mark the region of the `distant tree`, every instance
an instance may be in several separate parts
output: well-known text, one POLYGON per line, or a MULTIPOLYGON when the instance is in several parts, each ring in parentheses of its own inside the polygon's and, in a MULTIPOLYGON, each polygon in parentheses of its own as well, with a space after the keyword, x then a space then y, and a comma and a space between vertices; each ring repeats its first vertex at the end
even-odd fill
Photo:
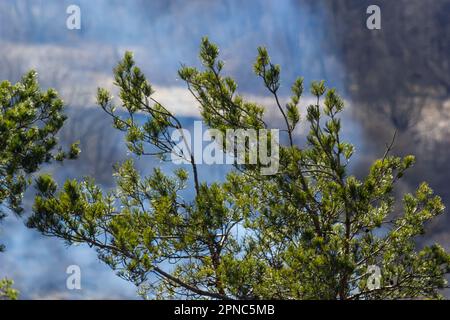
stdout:
MULTIPOLYGON (((390 155, 390 146, 381 159, 373 163, 366 178, 361 181, 349 173, 348 165, 354 150, 352 145, 343 141, 340 134, 341 122, 338 116, 345 105, 334 89, 327 89, 322 81, 312 83, 311 92, 317 101, 306 109, 306 121, 310 127, 305 148, 294 144, 293 133, 300 120, 300 101, 303 91, 303 78, 297 79, 293 85, 291 100, 283 107, 278 94, 280 83, 280 66, 272 64, 265 48, 259 48, 254 70, 274 98, 275 107, 279 110, 285 122, 286 144, 280 146, 279 171, 273 175, 261 175, 261 165, 235 165, 236 169, 228 174, 224 182, 206 183, 199 180, 197 164, 192 154, 187 154, 192 175, 182 167, 169 176, 157 168, 149 176, 140 176, 131 159, 116 168, 116 189, 104 193, 91 179, 66 181, 61 190, 49 175, 40 176, 36 181, 38 192, 28 226, 48 235, 63 239, 69 244, 84 243, 95 248, 101 260, 118 272, 119 276, 140 285, 144 296, 153 298, 272 299, 364 299, 439 298, 441 289, 446 287, 445 275, 449 272, 450 256, 437 244, 417 250, 413 239, 424 232, 424 224, 445 211, 441 201, 424 182, 415 193, 403 196, 403 209, 398 213, 393 191, 396 183, 413 164, 414 156, 401 158, 390 155), (195 191, 194 199, 183 199, 183 191, 190 184, 195 191)), ((180 121, 165 107, 154 99, 151 86, 128 52, 114 70, 115 79, 124 112, 119 114, 110 94, 104 89, 98 89, 98 104, 113 120, 114 126, 125 133, 128 149, 137 156, 154 155, 165 158, 174 150, 175 144, 170 138, 170 131, 181 128, 180 121), (146 115, 146 122, 138 121, 138 115, 146 115)), ((203 120, 209 127, 223 131, 230 129, 265 129, 264 108, 238 95, 236 81, 221 74, 225 62, 220 60, 218 47, 204 38, 201 45, 200 57, 204 70, 183 66, 178 73, 199 103, 203 120)))
MULTIPOLYGON (((67 158, 75 158, 79 152, 77 144, 72 145, 69 152, 65 152, 60 149, 52 152, 58 148, 56 135, 62 126, 66 118, 63 113, 63 103, 54 89, 40 91, 36 72, 32 71, 24 75, 21 81, 14 85, 7 81, 0 82, 0 222, 9 211, 19 215, 23 212, 22 203, 23 194, 32 181, 32 174, 36 172, 43 163, 49 162, 53 159, 61 161, 67 158)), ((8 280, 1 280, 0 285, 0 296, 15 297, 14 291, 8 287, 13 283, 8 280)), ((5 249, 1 245, 0 250, 5 249)))

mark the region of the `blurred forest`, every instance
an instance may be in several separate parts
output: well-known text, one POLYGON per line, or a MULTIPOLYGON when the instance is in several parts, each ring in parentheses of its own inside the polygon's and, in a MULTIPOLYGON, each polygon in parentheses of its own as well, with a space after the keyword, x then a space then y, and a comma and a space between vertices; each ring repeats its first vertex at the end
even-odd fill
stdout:
MULTIPOLYGON (((370 142, 374 152, 370 153, 370 157, 376 157, 397 129, 395 152, 402 154, 414 154, 417 158, 416 167, 406 181, 415 186, 422 180, 427 180, 444 199, 447 205, 450 205, 450 189, 449 185, 450 173, 450 40, 450 1, 443 0, 429 1, 413 0, 381 1, 382 19, 382 29, 376 32, 368 32, 364 27, 365 21, 360 18, 361 14, 373 1, 322 1, 327 8, 327 20, 330 24, 328 42, 328 50, 339 52, 339 58, 345 71, 345 89, 354 106, 353 110, 365 131, 366 141, 370 142)), ((433 239, 438 237, 450 246, 449 228, 450 218, 447 214, 433 228, 433 239)), ((359 166, 365 168, 366 161, 359 166)))

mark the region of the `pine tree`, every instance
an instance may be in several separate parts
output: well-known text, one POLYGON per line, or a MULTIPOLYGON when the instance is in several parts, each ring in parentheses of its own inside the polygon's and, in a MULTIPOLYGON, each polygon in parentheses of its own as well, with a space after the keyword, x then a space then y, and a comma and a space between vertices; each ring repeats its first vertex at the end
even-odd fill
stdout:
MULTIPOLYGON (((23 212, 22 203, 23 194, 32 181, 32 174, 36 172, 43 163, 49 162, 53 159, 60 161, 66 158, 75 158, 79 152, 77 144, 73 144, 69 152, 65 152, 60 149, 54 152, 58 148, 56 135, 63 125, 66 118, 63 113, 63 103, 55 90, 40 91, 36 72, 30 70, 16 85, 6 81, 0 82, 0 222, 9 211, 19 215, 23 212)), ((5 279, 0 281, 0 298, 15 298, 18 293, 11 288, 12 280, 5 279)), ((0 252, 5 248, 1 245, 0 252)))
MULTIPOLYGON (((291 100, 284 106, 279 102, 280 66, 272 63, 266 49, 259 47, 254 69, 271 96, 285 123, 283 130, 287 142, 280 146, 279 171, 273 175, 261 175, 261 164, 235 165, 235 170, 226 175, 224 183, 206 183, 199 180, 196 163, 192 154, 187 155, 190 165, 189 170, 179 169, 168 175, 156 167, 149 176, 141 176, 131 159, 116 167, 116 188, 108 192, 102 190, 92 179, 68 180, 60 190, 50 175, 40 176, 36 182, 39 193, 35 200, 33 215, 27 224, 46 235, 64 239, 68 244, 83 243, 95 248, 100 259, 116 271, 122 277, 140 286, 143 295, 152 298, 269 299, 368 299, 439 298, 441 291, 446 285, 445 276, 449 271, 450 255, 437 244, 417 250, 414 238, 424 233, 424 224, 445 211, 442 202, 424 182, 415 193, 404 195, 401 209, 394 192, 395 184, 414 163, 412 155, 402 158, 391 155, 391 147, 371 165, 367 176, 361 180, 350 174, 348 166, 355 147, 342 140, 340 114, 345 105, 334 89, 327 89, 323 81, 312 83, 311 90, 316 102, 303 110, 309 129, 306 146, 300 147, 294 142, 294 130, 300 123, 303 78, 298 78, 293 85, 291 100), (195 188, 195 198, 187 199, 182 198, 183 190, 190 187, 195 188)), ((112 119, 115 128, 124 132, 129 150, 139 157, 156 156, 166 159, 175 148, 169 132, 183 128, 178 118, 154 98, 152 86, 134 62, 132 54, 128 52, 113 71, 121 102, 119 109, 106 89, 98 89, 98 104, 112 119), (139 114, 147 116, 144 123, 137 120, 139 114)), ((238 94, 236 82, 223 74, 224 61, 219 60, 219 48, 204 37, 199 51, 203 69, 182 66, 178 73, 200 105, 203 121, 210 127, 224 132, 228 129, 265 129, 264 108, 256 103, 248 101, 238 94)))
POLYGON ((18 296, 18 291, 12 288, 12 287, 14 283, 12 280, 8 279, 0 279, 0 300, 16 300, 18 296))

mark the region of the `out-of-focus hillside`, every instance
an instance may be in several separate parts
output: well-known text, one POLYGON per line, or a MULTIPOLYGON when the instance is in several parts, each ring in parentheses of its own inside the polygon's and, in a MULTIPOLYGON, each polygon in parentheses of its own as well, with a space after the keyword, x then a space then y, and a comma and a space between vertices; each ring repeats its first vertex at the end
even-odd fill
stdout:
MULTIPOLYGON (((383 149, 396 129, 398 133, 394 151, 401 154, 416 154, 418 163, 406 180, 412 187, 424 180, 428 181, 444 199, 447 205, 450 203, 450 138, 450 1, 446 0, 423 1, 417 0, 377 1, 381 9, 381 30, 368 31, 365 27, 366 20, 361 15, 373 1, 368 0, 356 1, 321 1, 327 8, 327 50, 337 54, 345 72, 344 86, 354 106, 354 112, 365 131, 366 139, 372 143, 373 147, 367 155, 368 161, 383 149)), ((433 228, 433 238, 443 238, 449 247, 450 215, 442 216, 433 228)), ((361 163, 363 169, 368 163, 361 163)))

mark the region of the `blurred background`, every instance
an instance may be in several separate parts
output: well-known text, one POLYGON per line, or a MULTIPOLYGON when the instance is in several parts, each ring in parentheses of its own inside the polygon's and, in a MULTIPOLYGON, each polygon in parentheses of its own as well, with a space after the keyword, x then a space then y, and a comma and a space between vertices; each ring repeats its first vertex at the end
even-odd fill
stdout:
MULTIPOLYGON (((273 103, 260 81, 251 70, 258 45, 266 46, 274 62, 282 66, 281 96, 287 100, 290 86, 297 76, 305 76, 305 85, 314 80, 324 79, 329 87, 336 87, 347 102, 344 126, 345 138, 357 146, 352 169, 357 176, 364 176, 371 161, 381 156, 396 130, 397 136, 393 151, 396 155, 415 154, 418 162, 399 186, 398 193, 410 192, 423 180, 428 181, 450 208, 450 0, 249 0, 245 1, 171 0, 1 0, 0 5, 0 79, 15 82, 30 68, 37 69, 42 88, 55 87, 66 103, 69 118, 59 137, 64 146, 80 139, 82 151, 79 160, 44 167, 41 171, 53 173, 61 183, 65 179, 91 175, 106 189, 113 187, 112 165, 129 157, 120 134, 112 128, 110 119, 94 104, 97 87, 112 88, 112 69, 127 49, 133 51, 137 62, 154 86, 157 98, 178 116, 189 127, 199 115, 197 105, 177 76, 177 71, 181 64, 199 66, 197 55, 201 36, 207 36, 221 48, 221 57, 226 63, 224 71, 238 81, 240 94, 267 107, 268 121, 276 127, 280 120, 273 103), (70 30, 66 28, 67 8, 71 3, 81 7, 81 30, 70 30), (368 30, 366 8, 373 3, 381 7, 381 30, 368 30)), ((98 261, 94 250, 84 246, 66 247, 61 240, 46 238, 24 226, 26 215, 21 218, 9 216, 0 227, 0 239, 6 246, 7 251, 0 255, 0 278, 7 276, 14 279, 23 299, 47 299, 138 298, 135 287, 115 275, 113 271, 98 261), (80 265, 82 274, 82 290, 66 290, 66 268, 73 264, 80 265)), ((450 250, 450 215, 446 214, 427 226, 427 235, 418 240, 418 245, 439 241, 446 249, 450 250)), ((212 181, 223 179, 225 166, 205 167, 201 168, 201 178, 212 181)), ((172 167, 152 159, 138 159, 138 166, 144 173, 161 164, 169 171, 172 167)), ((33 190, 28 191, 24 202, 29 213, 33 199, 33 190)), ((305 132, 301 127, 296 138, 300 142, 305 132)), ((307 97, 300 104, 306 108, 307 97)))

